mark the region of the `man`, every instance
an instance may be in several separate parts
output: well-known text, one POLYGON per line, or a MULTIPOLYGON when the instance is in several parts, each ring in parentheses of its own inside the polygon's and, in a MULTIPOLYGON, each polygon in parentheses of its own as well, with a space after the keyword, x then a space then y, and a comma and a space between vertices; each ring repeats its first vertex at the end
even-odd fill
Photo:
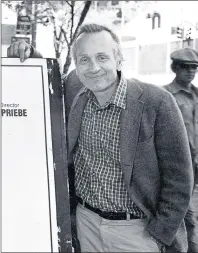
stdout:
MULTIPOLYGON (((198 52, 190 48, 186 48, 174 51, 170 56, 172 60, 171 69, 176 75, 175 79, 168 85, 163 87, 168 90, 174 96, 181 111, 187 131, 191 152, 193 166, 194 172, 194 178, 195 186, 198 181, 198 89, 192 83, 195 76, 198 64, 198 52)), ((196 220, 195 209, 195 204, 192 198, 190 207, 185 217, 185 222, 187 230, 188 236, 188 252, 198 252, 198 225, 196 220)))
MULTIPOLYGON (((72 51, 78 77, 84 86, 75 97, 69 113, 68 126, 68 160, 74 163, 75 181, 75 189, 78 201, 76 213, 77 230, 82 252, 162 252, 166 247, 167 251, 187 252, 187 239, 183 219, 187 210, 192 192, 193 178, 192 165, 186 130, 178 106, 170 93, 155 86, 143 83, 137 80, 126 80, 122 73, 122 57, 118 37, 107 27, 95 24, 90 24, 82 26, 73 44, 72 51)), ((8 50, 8 56, 28 57, 27 51, 30 51, 30 46, 22 42, 11 46, 8 50)), ((32 56, 37 55, 36 51, 32 47, 32 56)))

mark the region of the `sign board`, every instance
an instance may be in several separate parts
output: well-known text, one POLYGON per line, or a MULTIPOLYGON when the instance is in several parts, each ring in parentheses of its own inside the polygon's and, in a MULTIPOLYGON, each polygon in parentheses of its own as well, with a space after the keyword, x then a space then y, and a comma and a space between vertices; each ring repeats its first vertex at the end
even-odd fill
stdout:
MULTIPOLYGON (((28 59, 24 63, 20 63, 19 59, 2 58, 2 101, 1 105, 2 125, 2 252, 58 252, 60 248, 60 240, 58 231, 62 230, 61 223, 57 220, 67 220, 68 230, 69 232, 69 218, 65 217, 58 218, 60 215, 59 207, 62 203, 56 198, 62 194, 55 192, 56 173, 59 173, 59 177, 63 178, 59 171, 59 164, 63 169, 65 166, 61 161, 57 162, 56 153, 61 157, 61 149, 65 152, 62 145, 60 150, 54 140, 61 139, 63 144, 63 137, 52 135, 54 124, 52 114, 53 113, 50 98, 50 94, 56 95, 49 78, 46 59, 28 59)), ((59 123, 62 116, 59 111, 59 107, 56 106, 56 121, 59 123)), ((61 208, 65 206, 67 191, 65 186, 64 193, 64 198, 61 208)), ((65 235, 65 236, 71 245, 71 236, 65 235)), ((59 191, 63 184, 59 181, 60 186, 56 186, 59 191)), ((70 213, 65 208, 61 213, 70 213)), ((61 131, 58 127, 56 131, 60 135, 61 131)))
POLYGON ((11 37, 11 44, 18 41, 23 40, 25 40, 26 43, 30 44, 30 38, 28 37, 18 37, 14 36, 16 37, 11 37))

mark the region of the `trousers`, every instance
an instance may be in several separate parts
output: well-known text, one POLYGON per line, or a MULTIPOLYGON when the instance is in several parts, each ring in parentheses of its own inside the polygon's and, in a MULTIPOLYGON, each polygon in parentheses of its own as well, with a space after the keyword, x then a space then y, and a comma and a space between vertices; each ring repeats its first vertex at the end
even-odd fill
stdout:
POLYGON ((160 252, 159 248, 156 242, 150 237, 149 233, 145 230, 148 220, 146 219, 117 220, 108 220, 101 217, 97 214, 84 207, 80 204, 78 204, 76 212, 76 216, 77 236, 80 242, 81 252, 160 252))
POLYGON ((194 190, 193 193, 192 199, 191 199, 189 207, 187 212, 185 218, 184 217, 187 232, 188 242, 188 253, 193 252, 198 252, 198 217, 196 213, 196 208, 198 205, 198 185, 196 185, 194 190))

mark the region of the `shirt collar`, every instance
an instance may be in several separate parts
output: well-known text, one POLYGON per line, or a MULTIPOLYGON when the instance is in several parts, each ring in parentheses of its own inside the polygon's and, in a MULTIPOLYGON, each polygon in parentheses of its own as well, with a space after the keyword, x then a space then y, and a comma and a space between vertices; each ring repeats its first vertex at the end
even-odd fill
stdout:
MULTIPOLYGON (((171 91, 173 94, 178 93, 181 91, 190 92, 186 89, 175 80, 177 79, 174 79, 172 83, 174 85, 171 85, 171 91)), ((197 90, 195 86, 191 84, 192 90, 194 90, 197 94, 197 90)))
MULTIPOLYGON (((110 104, 117 105, 115 106, 119 107, 123 109, 126 109, 126 98, 127 82, 122 73, 121 72, 120 78, 116 91, 113 96, 112 96, 110 100, 104 107, 108 106, 110 104)), ((96 100, 95 99, 95 97, 93 93, 88 89, 87 88, 86 92, 89 98, 96 100)))
POLYGON ((122 109, 126 109, 126 95, 127 83, 125 77, 124 79, 122 72, 121 75, 119 83, 115 93, 111 98, 109 103, 112 104, 116 105, 117 107, 121 107, 122 109))

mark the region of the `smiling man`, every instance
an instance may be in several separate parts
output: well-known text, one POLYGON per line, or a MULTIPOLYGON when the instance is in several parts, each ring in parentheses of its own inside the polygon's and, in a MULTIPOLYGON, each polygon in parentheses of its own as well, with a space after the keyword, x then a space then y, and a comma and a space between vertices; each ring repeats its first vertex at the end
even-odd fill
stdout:
POLYGON ((111 34, 104 31, 94 34, 91 33, 86 36, 82 33, 75 42, 73 46, 73 53, 76 64, 77 75, 81 81, 87 88, 92 90, 97 97, 99 103, 102 105, 109 100, 116 90, 118 81, 117 70, 121 70, 121 56, 115 41, 112 42, 111 34), (105 96, 103 95, 105 91, 105 96))
MULTIPOLYGON (((183 219, 187 210, 192 192, 193 180, 192 164, 186 131, 180 111, 172 95, 168 92, 153 85, 143 83, 135 79, 126 80, 122 73, 122 55, 119 40, 115 33, 107 27, 96 24, 89 24, 81 27, 72 47, 72 52, 77 74, 83 86, 76 96, 71 107, 68 120, 68 160, 71 161, 70 173, 75 175, 75 189, 78 202, 76 213, 77 232, 82 252, 165 252, 187 252, 187 239, 183 219)), ((24 59, 30 56, 30 50, 32 57, 37 56, 36 50, 23 42, 9 46, 8 56, 17 56, 24 59)))
MULTIPOLYGON (((174 51, 170 56, 172 60, 171 68, 176 76, 172 83, 163 87, 166 89, 174 96, 181 111, 187 131, 191 152, 193 166, 194 172, 194 180, 195 184, 194 189, 198 181, 198 90, 192 83, 196 73, 198 65, 198 52, 193 49, 189 48, 186 48, 174 51)), ((185 217, 185 221, 188 235, 188 252, 198 252, 198 225, 195 213, 195 205, 193 197, 188 211, 185 217)))

